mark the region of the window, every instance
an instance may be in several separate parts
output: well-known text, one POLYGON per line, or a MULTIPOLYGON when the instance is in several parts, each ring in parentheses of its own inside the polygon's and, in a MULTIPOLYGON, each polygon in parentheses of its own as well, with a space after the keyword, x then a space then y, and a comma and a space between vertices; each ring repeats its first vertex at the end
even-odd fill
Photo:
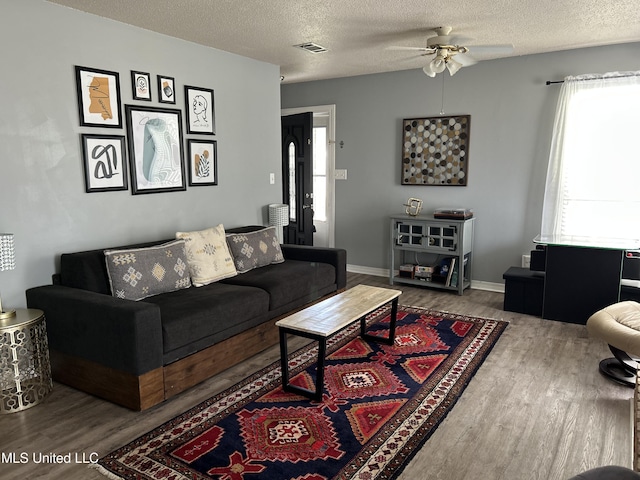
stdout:
POLYGON ((568 77, 562 86, 555 120, 543 210, 542 236, 558 236, 592 240, 640 240, 640 145, 637 138, 640 133, 640 72, 568 77))
POLYGON ((296 151, 296 147, 294 142, 290 142, 288 148, 288 158, 289 164, 288 163, 289 176, 289 205, 290 221, 295 223, 296 219, 296 151))
POLYGON ((313 203, 314 207, 314 220, 325 222, 327 221, 326 202, 327 178, 327 126, 313 126, 313 185, 314 199, 313 203))

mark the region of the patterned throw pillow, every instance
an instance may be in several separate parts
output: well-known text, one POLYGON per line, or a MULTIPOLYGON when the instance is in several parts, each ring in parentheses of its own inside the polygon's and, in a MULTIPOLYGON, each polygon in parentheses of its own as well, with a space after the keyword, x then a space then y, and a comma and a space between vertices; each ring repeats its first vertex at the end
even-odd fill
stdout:
POLYGON ((116 250, 108 250, 104 252, 109 280, 113 296, 131 300, 140 300, 150 296, 190 287, 191 283, 185 250, 185 241, 177 240, 160 245, 143 248, 116 250))
POLYGON ((271 264, 284 262, 284 258, 281 249, 279 240, 278 240, 275 227, 269 227, 254 232, 239 234, 227 234, 227 241, 235 262, 235 266, 238 273, 244 273, 253 269, 271 264))
POLYGON ((200 231, 190 232, 176 232, 176 238, 185 240, 185 250, 193 284, 197 287, 237 275, 236 269, 225 239, 224 225, 220 224, 215 227, 200 231))

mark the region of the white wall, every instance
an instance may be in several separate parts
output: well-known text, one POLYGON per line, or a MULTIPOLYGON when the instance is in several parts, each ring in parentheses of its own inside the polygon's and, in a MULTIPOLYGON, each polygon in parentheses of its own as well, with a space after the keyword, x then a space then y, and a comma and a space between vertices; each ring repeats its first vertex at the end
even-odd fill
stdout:
POLYGON ((280 84, 278 67, 154 33, 38 0, 3 1, 0 17, 0 64, 2 68, 0 103, 0 232, 15 233, 17 261, 15 270, 0 272, 0 294, 6 307, 25 306, 24 291, 30 287, 48 283, 56 270, 60 253, 173 237, 176 230, 201 229, 221 222, 228 226, 266 223, 265 205, 281 200, 280 135, 280 84), (125 121, 121 130, 79 127, 74 65, 119 72, 122 103, 180 109, 185 117, 183 90, 185 84, 214 89, 217 135, 211 138, 218 140, 218 186, 187 187, 187 191, 133 196, 130 191, 86 193, 80 151, 80 133, 126 134, 125 121), (157 74, 175 77, 177 105, 159 104, 155 88, 152 103, 132 101, 130 70, 151 72, 154 87, 157 74), (269 185, 269 172, 276 172, 276 185, 269 185))
MULTIPOLYGON (((568 75, 624 70, 637 70, 640 63, 640 43, 615 46, 584 49, 487 61, 463 69, 452 78, 446 73, 433 79, 416 70, 287 85, 282 88, 282 108, 289 108, 336 103, 336 142, 344 142, 344 148, 336 147, 336 169, 348 169, 348 181, 336 181, 336 246, 348 249, 348 264, 385 269, 389 267, 389 215, 404 211, 403 205, 410 196, 424 200, 423 212, 428 213, 439 207, 465 207, 474 209, 476 220, 473 280, 502 284, 502 274, 509 266, 520 265, 521 255, 533 249, 532 240, 539 232, 550 139, 559 86, 545 86, 545 80, 560 80, 568 75), (419 186, 400 185, 401 139, 402 119, 438 116, 441 110, 444 74, 444 114, 471 114, 468 187, 419 186)), ((609 132, 602 132, 616 141, 636 141, 616 137, 615 124, 609 132)))

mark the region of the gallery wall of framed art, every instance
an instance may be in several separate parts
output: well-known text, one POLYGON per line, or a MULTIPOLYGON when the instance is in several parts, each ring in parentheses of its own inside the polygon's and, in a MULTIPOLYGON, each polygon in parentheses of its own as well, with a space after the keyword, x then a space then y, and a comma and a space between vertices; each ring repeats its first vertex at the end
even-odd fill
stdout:
POLYGON ((75 66, 76 86, 80 127, 119 129, 126 128, 122 135, 110 135, 99 133, 80 133, 81 152, 86 193, 128 190, 130 182, 132 195, 184 191, 189 186, 218 186, 217 141, 209 137, 216 135, 214 89, 184 84, 184 112, 185 128, 183 128, 183 112, 178 103, 175 76, 155 75, 155 82, 151 73, 131 69, 131 101, 146 104, 125 103, 123 120, 122 97, 119 72, 90 67, 75 66), (152 106, 155 97, 159 106, 152 106), (185 129, 189 139, 183 136, 185 129), (156 95, 152 92, 155 83, 156 95))

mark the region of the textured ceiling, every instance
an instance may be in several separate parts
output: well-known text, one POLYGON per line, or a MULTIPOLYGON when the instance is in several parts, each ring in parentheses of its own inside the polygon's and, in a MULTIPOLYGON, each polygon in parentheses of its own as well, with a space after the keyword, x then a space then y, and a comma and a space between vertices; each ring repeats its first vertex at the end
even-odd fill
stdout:
MULTIPOLYGON (((388 50, 389 46, 425 46, 428 31, 440 26, 453 26, 452 34, 471 38, 470 45, 513 44, 515 50, 508 56, 516 56, 585 47, 640 41, 640 5, 638 0, 463 0, 446 2, 426 0, 132 0, 48 0, 55 3, 178 38, 274 64, 279 65, 287 83, 418 68, 425 66, 425 59, 414 52, 388 50), (326 53, 312 54, 292 46, 306 42, 314 42, 328 49, 326 53)), ((476 55, 477 59, 484 60, 498 57, 476 55)))

